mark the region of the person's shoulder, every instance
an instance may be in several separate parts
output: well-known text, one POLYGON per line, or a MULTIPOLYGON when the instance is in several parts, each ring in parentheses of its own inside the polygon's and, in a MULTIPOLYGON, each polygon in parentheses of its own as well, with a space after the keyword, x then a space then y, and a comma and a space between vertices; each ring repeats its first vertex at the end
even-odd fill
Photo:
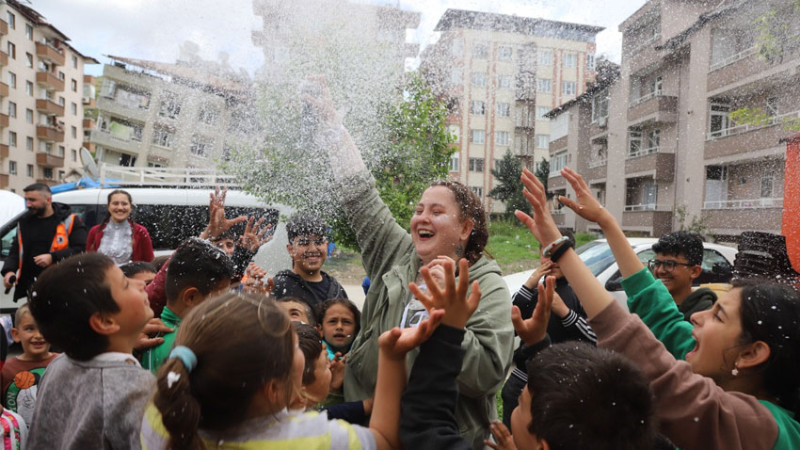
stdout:
POLYGON ((470 279, 480 281, 482 285, 487 282, 494 283, 499 282, 505 285, 502 279, 502 271, 498 263, 494 259, 490 259, 483 255, 481 258, 470 266, 469 271, 470 279))

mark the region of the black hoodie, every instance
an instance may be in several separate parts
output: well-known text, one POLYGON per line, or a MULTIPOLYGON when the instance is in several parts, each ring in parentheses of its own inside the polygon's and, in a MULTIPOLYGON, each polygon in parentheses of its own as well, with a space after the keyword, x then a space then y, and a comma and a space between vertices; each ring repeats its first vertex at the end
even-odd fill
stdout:
POLYGON ((304 300, 316 310, 320 304, 329 299, 340 298, 348 298, 344 289, 336 279, 323 271, 319 271, 324 279, 330 282, 326 298, 319 298, 314 289, 312 289, 309 283, 297 274, 290 270, 285 270, 276 274, 274 278, 275 286, 272 294, 279 299, 285 297, 296 297, 304 300))

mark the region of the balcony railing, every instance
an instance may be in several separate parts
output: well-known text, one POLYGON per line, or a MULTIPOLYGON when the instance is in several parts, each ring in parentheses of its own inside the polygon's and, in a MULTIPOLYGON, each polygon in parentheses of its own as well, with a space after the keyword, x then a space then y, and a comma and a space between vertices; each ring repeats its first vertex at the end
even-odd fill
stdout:
POLYGON ((35 46, 36 50, 36 55, 41 58, 46 59, 52 62, 57 65, 65 65, 65 56, 63 50, 54 47, 48 44, 36 42, 35 46))
POLYGON ((744 124, 731 127, 717 131, 709 132, 707 136, 707 140, 712 140, 741 134, 778 124, 800 123, 800 110, 779 115, 767 117, 763 123, 757 124, 744 124))
POLYGON ((5 158, 9 157, 9 153, 10 149, 9 150, 9 145, 5 144, 0 144, 0 158, 5 158))
POLYGON ((639 211, 656 211, 656 204, 654 203, 649 204, 624 205, 624 211, 628 212, 639 211))
POLYGON ((37 137, 42 140, 47 141, 64 142, 64 131, 58 128, 52 126, 46 125, 37 125, 36 129, 37 137))
POLYGON ((592 160, 588 163, 588 167, 591 169, 606 166, 607 164, 607 159, 602 159, 592 160))
POLYGON ((632 100, 631 101, 630 106, 635 106, 639 104, 643 103, 649 100, 662 95, 662 93, 657 91, 654 91, 649 93, 632 100))
POLYGON ((721 200, 717 201, 704 201, 704 209, 735 209, 758 208, 781 208, 783 205, 783 198, 758 198, 754 199, 721 200))
POLYGON ((8 33, 8 23, 4 20, 0 19, 0 35, 7 35, 8 33))
POLYGON ((64 106, 47 99, 36 99, 36 107, 37 111, 41 112, 48 115, 64 116, 64 106))
POLYGON ((5 97, 9 95, 9 88, 8 84, 1 82, 0 83, 0 97, 5 97))
POLYGON ((47 88, 61 92, 64 91, 65 86, 65 82, 51 72, 41 71, 36 72, 36 82, 41 85, 45 86, 47 88))
POLYGON ((719 69, 755 54, 757 51, 756 47, 754 46, 735 54, 730 56, 710 65, 709 73, 719 69))
POLYGON ((632 159, 656 153, 658 153, 659 147, 655 146, 656 147, 652 147, 641 149, 634 151, 629 151, 626 156, 626 159, 632 159))
POLYGON ((8 53, 1 51, 0 52, 0 66, 7 66, 8 64, 9 59, 8 53))

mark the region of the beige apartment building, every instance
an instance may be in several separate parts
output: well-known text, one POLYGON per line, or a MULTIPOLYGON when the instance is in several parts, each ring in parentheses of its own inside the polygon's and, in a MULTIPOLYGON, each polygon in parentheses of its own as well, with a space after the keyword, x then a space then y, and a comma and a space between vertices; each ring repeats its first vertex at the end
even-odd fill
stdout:
POLYGON ((489 212, 504 212, 503 204, 487 197, 496 182, 490 172, 507 151, 518 157, 530 168, 547 156, 552 127, 544 114, 561 104, 583 94, 588 83, 594 80, 595 36, 604 28, 593 26, 482 12, 447 9, 434 30, 441 32, 440 40, 423 51, 421 66, 438 88, 440 94, 449 99, 451 132, 456 136, 458 150, 451 160, 451 176, 470 186, 484 201, 489 212))
POLYGON ((0 188, 20 193, 25 186, 38 181, 53 185, 63 181, 72 171, 81 167, 79 152, 83 142, 83 120, 85 103, 83 73, 85 64, 98 64, 95 59, 82 54, 68 43, 69 38, 33 9, 14 0, 0 1, 0 188))
MULTIPOLYGON (((554 111, 551 127, 557 130, 550 145, 551 161, 550 188, 555 192, 573 194, 557 171, 566 164, 584 173, 593 190, 629 233, 656 236, 681 227, 679 211, 685 211, 684 225, 689 225, 693 218, 703 219, 710 235, 722 240, 734 240, 743 231, 751 230, 780 233, 783 198, 785 147, 779 140, 793 133, 787 124, 800 118, 800 95, 796 88, 800 79, 800 47, 796 39, 779 40, 777 55, 768 60, 760 54, 755 20, 773 9, 777 18, 789 24, 788 35, 800 35, 796 14, 789 0, 773 0, 761 2, 727 1, 716 3, 682 0, 651 0, 619 26, 624 38, 620 79, 590 91, 584 99, 554 111), (746 123, 736 123, 730 114, 743 107, 759 113, 760 119, 746 123)), ((581 231, 589 227, 568 211, 555 213, 561 225, 581 231)))

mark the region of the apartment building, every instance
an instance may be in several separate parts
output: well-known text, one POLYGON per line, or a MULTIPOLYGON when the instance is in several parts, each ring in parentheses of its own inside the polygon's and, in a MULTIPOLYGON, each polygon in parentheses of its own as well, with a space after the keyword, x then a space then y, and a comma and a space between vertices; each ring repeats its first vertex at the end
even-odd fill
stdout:
POLYGON ((602 27, 483 12, 447 9, 434 30, 441 32, 440 40, 423 51, 421 65, 442 96, 448 98, 450 111, 449 120, 451 131, 456 137, 458 149, 451 160, 451 176, 470 186, 484 201, 489 212, 504 212, 503 204, 487 197, 496 182, 490 172, 507 151, 520 158, 528 168, 547 157, 552 129, 544 114, 561 104, 583 94, 588 83, 594 80, 595 37, 602 27))
POLYGON ((79 151, 83 141, 84 90, 83 81, 84 64, 98 64, 95 59, 82 54, 68 43, 69 38, 33 9, 14 0, 8 0, 0 3, 0 187, 20 193, 25 186, 35 182, 41 182, 51 185, 59 183, 74 170, 80 168, 79 151))
MULTIPOLYGON (((96 117, 86 117, 87 146, 94 149, 96 160, 106 164, 134 167, 211 167, 224 158, 231 147, 253 138, 252 128, 254 122, 248 119, 251 105, 251 86, 249 80, 215 74, 187 62, 165 63, 114 56, 110 56, 112 63, 104 66, 102 81, 97 94, 96 117)), ((84 86, 88 93, 94 88, 89 78, 84 86)))
MULTIPOLYGON (((568 122, 563 140, 576 142, 574 148, 557 141, 551 144, 551 187, 571 193, 556 170, 563 162, 584 171, 590 184, 628 233, 655 236, 681 227, 679 210, 685 212, 683 226, 695 219, 702 219, 710 234, 721 240, 734 240, 743 231, 751 230, 780 233, 784 176, 785 145, 778 141, 793 133, 789 126, 800 118, 800 95, 795 88, 799 81, 800 47, 796 39, 779 40, 772 58, 764 58, 755 21, 772 11, 788 24, 787 35, 800 35, 792 2, 784 0, 758 2, 728 1, 720 3, 680 0, 651 0, 619 26, 624 38, 620 79, 580 105, 570 105, 554 116, 554 123, 568 122), (745 108, 758 118, 737 124, 732 112, 745 108), (592 152, 606 151, 605 163, 592 152), (603 108, 609 110, 604 119, 603 108)), ((562 219, 563 225, 584 231, 587 226, 566 212, 562 219)))

